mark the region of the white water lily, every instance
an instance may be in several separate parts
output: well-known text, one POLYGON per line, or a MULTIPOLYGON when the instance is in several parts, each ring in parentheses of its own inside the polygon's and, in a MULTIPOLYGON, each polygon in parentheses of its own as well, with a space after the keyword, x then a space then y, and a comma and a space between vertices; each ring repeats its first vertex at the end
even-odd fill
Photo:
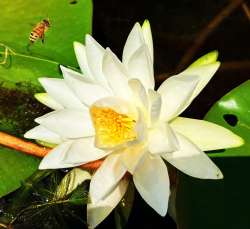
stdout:
POLYGON ((39 78, 47 93, 37 95, 38 100, 55 110, 35 120, 40 125, 32 129, 25 134, 26 138, 36 139, 57 145, 41 162, 40 169, 52 169, 73 167, 99 159, 104 157, 104 162, 92 177, 90 185, 90 196, 91 202, 88 206, 88 223, 92 228, 97 226, 112 210, 119 202, 126 191, 128 184, 126 173, 132 174, 134 183, 142 198, 156 211, 162 216, 166 214, 168 207, 168 200, 170 192, 168 171, 164 159, 183 172, 191 176, 203 179, 221 179, 223 175, 219 169, 208 157, 203 151, 208 150, 214 150, 239 146, 243 144, 243 140, 227 129, 206 121, 179 117, 210 80, 220 65, 216 52, 196 62, 184 71, 165 80, 158 90, 154 91, 155 85, 153 70, 153 46, 150 24, 146 20, 142 27, 137 22, 129 35, 124 48, 121 62, 109 48, 103 49, 90 35, 86 36, 85 46, 79 43, 74 43, 75 52, 82 74, 61 66, 63 74, 63 79, 39 78))

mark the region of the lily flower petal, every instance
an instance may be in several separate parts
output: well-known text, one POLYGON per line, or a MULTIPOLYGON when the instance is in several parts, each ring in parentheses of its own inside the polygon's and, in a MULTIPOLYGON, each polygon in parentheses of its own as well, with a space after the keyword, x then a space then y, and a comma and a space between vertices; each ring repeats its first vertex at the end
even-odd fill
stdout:
POLYGON ((139 143, 146 141, 148 137, 148 126, 144 116, 142 112, 138 108, 138 118, 136 122, 135 130, 136 130, 137 139, 133 142, 132 143, 132 144, 139 143))
POLYGON ((172 153, 170 153, 162 154, 161 156, 165 159, 171 164, 184 173, 190 176, 202 179, 220 179, 224 178, 219 168, 212 162, 210 158, 195 145, 185 137, 184 136, 180 134, 176 134, 180 146, 179 150, 172 153))
POLYGON ((90 79, 95 80, 95 79, 89 67, 87 60, 86 51, 86 47, 82 44, 79 42, 74 42, 74 49, 77 60, 82 73, 84 74, 84 76, 90 79))
POLYGON ((107 89, 100 85, 94 83, 82 77, 77 76, 73 71, 62 66, 61 67, 63 74, 63 76, 67 84, 77 96, 81 101, 83 103, 87 106, 89 106, 99 99, 112 95, 107 89))
POLYGON ((148 20, 145 20, 142 26, 142 30, 145 42, 147 44, 150 54, 152 62, 153 62, 154 57, 153 54, 153 42, 151 28, 150 24, 148 20))
POLYGON ((40 124, 46 128, 56 133, 62 137, 68 139, 85 137, 89 136, 93 136, 95 133, 92 123, 90 115, 88 111, 84 112, 81 110, 75 110, 63 109, 65 110, 54 111, 47 114, 36 119, 34 120, 39 124, 40 124))
POLYGON ((149 131, 148 142, 148 149, 150 153, 155 154, 169 153, 175 151, 179 149, 179 144, 176 136, 174 132, 170 126, 167 123, 163 124, 159 125, 161 126, 157 126, 149 131))
POLYGON ((50 96, 49 97, 48 93, 36 93, 34 96, 39 102, 50 108, 54 110, 59 110, 65 108, 60 104, 50 96))
POLYGON ((67 164, 76 164, 80 163, 83 164, 100 159, 106 156, 109 153, 106 151, 104 151, 95 147, 94 140, 95 140, 94 137, 85 137, 87 138, 82 138, 74 140, 70 148, 63 158, 63 162, 67 164))
POLYGON ((166 165, 160 157, 153 157, 148 154, 145 154, 144 157, 134 172, 133 176, 133 180, 136 187, 142 197, 156 212, 162 216, 166 216, 168 205, 168 200, 170 192, 169 181, 168 173, 166 165))
POLYGON ((39 169, 51 169, 66 168, 78 166, 80 164, 69 164, 65 163, 62 161, 65 155, 68 151, 71 146, 72 142, 73 141, 66 141, 52 149, 42 160, 39 166, 39 169))
POLYGON ((92 36, 88 35, 86 35, 86 41, 85 39, 86 47, 86 54, 89 67, 96 81, 101 85, 108 90, 110 90, 108 83, 105 77, 102 72, 102 64, 105 50, 92 36))
POLYGON ((211 79, 214 75, 218 69, 220 65, 220 62, 216 62, 206 65, 200 65, 202 66, 188 68, 184 71, 177 75, 177 77, 182 78, 189 78, 195 76, 197 77, 198 81, 198 83, 192 95, 189 99, 182 111, 183 111, 190 105, 193 100, 203 89, 211 79))
POLYGON ((134 145, 130 147, 129 147, 122 152, 121 155, 121 159, 123 164, 126 168, 126 169, 129 173, 133 174, 137 167, 141 161, 141 158, 142 160, 144 154, 146 153, 145 149, 146 148, 141 145, 134 145))
POLYGON ((91 203, 87 205, 87 220, 89 228, 94 228, 102 222, 112 211, 118 204, 121 200, 125 193, 128 187, 129 182, 127 178, 123 178, 112 192, 104 199, 96 203, 91 203))
POLYGON ((39 140, 49 143, 55 144, 59 144, 63 142, 62 138, 57 134, 55 132, 51 131, 48 129, 40 125, 38 126, 37 126, 25 133, 24 136, 26 138, 32 139, 39 140))
POLYGON ((137 107, 138 107, 145 111, 148 111, 149 102, 148 100, 148 96, 146 90, 140 81, 141 80, 136 79, 132 79, 128 82, 131 89, 134 97, 134 101, 137 107))
POLYGON ((194 75, 187 77, 180 77, 174 76, 167 79, 162 83, 158 90, 158 92, 161 94, 162 100, 161 115, 160 119, 163 121, 168 121, 177 116, 181 113, 186 106, 187 102, 192 98, 193 94, 194 91, 199 81, 200 80, 194 75))
POLYGON ((215 50, 210 52, 205 55, 204 55, 191 64, 188 68, 199 67, 199 66, 211 64, 216 62, 218 58, 218 54, 219 54, 217 50, 215 50))
POLYGON ((180 133, 186 137, 203 151, 215 150, 227 148, 237 147, 241 146, 245 141, 240 137, 229 130, 223 127, 207 121, 187 118, 178 117, 172 121, 170 125, 174 130, 180 133))
POLYGON ((112 154, 107 157, 104 161, 101 166, 96 172, 93 176, 91 181, 90 184, 89 195, 90 193, 91 202, 94 204, 98 203, 101 199, 105 199, 114 189, 126 172, 126 169, 121 162, 120 158, 120 154, 112 154))
POLYGON ((86 108, 81 102, 74 94, 62 79, 50 78, 39 78, 39 81, 45 89, 49 96, 51 96, 53 99, 64 107, 66 108, 70 108, 74 109, 74 108, 78 109, 83 108, 81 109, 86 109, 86 108))
POLYGON ((150 122, 151 126, 155 124, 159 119, 161 112, 162 102, 161 95, 157 92, 153 90, 149 89, 148 94, 149 102, 149 106, 150 122))
POLYGON ((144 38, 143 35, 142 29, 139 23, 136 23, 129 34, 127 39, 123 50, 122 61, 125 65, 126 67, 128 63, 129 62, 131 57, 135 52, 140 47, 145 44, 144 38))
POLYGON ((104 55, 102 67, 103 73, 108 81, 110 86, 110 87, 114 93, 114 95, 127 100, 131 100, 132 93, 130 88, 128 84, 128 74, 124 66, 111 50, 107 48, 104 55))
POLYGON ((140 80, 146 89, 154 89, 155 85, 154 75, 153 70, 153 63, 150 57, 149 51, 147 46, 144 44, 137 49, 130 58, 128 62, 127 67, 129 73, 129 77, 131 78, 135 78, 140 80))

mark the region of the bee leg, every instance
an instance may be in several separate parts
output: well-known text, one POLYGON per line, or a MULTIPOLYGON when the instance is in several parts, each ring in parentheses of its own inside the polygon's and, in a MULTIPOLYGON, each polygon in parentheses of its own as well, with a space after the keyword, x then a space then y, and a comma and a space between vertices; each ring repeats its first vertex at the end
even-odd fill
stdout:
POLYGON ((31 42, 27 44, 26 48, 28 52, 30 52, 30 48, 33 43, 34 42, 31 42))
POLYGON ((44 34, 41 38, 42 43, 44 44, 45 38, 44 34))

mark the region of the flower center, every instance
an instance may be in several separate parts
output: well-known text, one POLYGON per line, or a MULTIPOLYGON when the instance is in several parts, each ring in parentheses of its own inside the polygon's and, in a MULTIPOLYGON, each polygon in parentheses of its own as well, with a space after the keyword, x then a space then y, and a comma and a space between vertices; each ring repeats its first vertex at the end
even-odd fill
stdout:
POLYGON ((131 118, 126 115, 118 113, 112 109, 105 107, 101 107, 93 106, 90 111, 95 129, 96 133, 96 146, 100 148, 111 148, 124 143, 134 140, 136 137, 135 127, 136 123, 134 119, 131 118))

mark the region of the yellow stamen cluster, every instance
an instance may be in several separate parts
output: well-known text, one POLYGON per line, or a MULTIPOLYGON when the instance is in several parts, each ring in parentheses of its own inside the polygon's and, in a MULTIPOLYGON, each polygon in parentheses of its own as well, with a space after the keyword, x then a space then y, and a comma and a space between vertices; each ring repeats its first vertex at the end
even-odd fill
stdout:
POLYGON ((104 148, 111 148, 124 143, 136 139, 135 126, 135 120, 134 120, 126 115, 117 113, 117 112, 109 108, 105 107, 101 107, 93 106, 90 111, 96 132, 96 143, 97 147, 104 148))

